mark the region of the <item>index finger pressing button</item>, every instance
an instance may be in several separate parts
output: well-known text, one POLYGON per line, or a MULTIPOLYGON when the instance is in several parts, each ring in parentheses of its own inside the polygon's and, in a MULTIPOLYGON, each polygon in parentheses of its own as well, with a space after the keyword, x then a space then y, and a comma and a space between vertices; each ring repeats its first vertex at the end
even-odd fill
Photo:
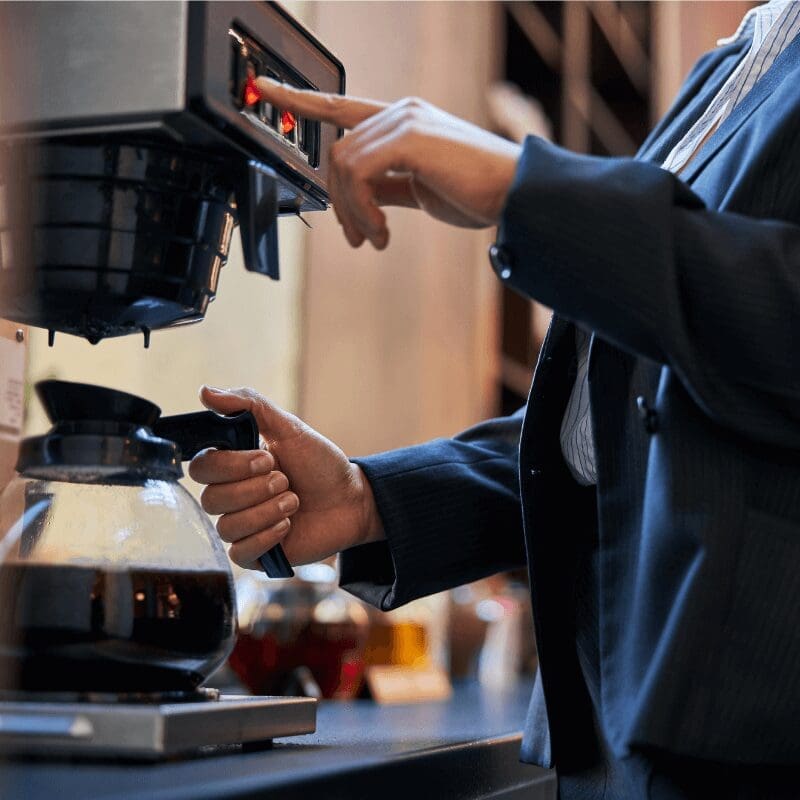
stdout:
POLYGON ((267 77, 262 76, 255 79, 262 98, 276 107, 289 111, 298 116, 334 124, 340 127, 350 129, 387 107, 385 103, 335 94, 293 88, 267 77))

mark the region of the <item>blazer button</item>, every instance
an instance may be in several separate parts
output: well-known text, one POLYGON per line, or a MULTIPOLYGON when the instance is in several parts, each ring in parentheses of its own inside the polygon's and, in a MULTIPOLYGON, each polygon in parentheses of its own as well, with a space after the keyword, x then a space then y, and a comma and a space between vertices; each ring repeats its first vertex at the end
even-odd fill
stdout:
POLYGON ((511 266, 512 258, 510 253, 507 248, 494 242, 489 249, 489 256, 492 267, 502 280, 508 280, 512 274, 511 266))
POLYGON ((640 395, 636 398, 636 402, 638 413, 645 429, 649 434, 653 434, 657 432, 658 428, 658 415, 656 411, 649 406, 645 397, 640 395))

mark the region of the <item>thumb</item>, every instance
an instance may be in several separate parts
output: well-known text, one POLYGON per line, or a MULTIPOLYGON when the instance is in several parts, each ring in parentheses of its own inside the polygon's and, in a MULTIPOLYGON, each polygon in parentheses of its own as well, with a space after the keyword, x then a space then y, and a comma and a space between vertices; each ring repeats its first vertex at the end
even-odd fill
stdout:
POLYGON ((251 388, 222 389, 205 385, 200 388, 200 400, 208 409, 224 415, 230 415, 249 410, 254 416, 260 433, 266 440, 279 440, 287 436, 295 435, 302 427, 300 420, 284 411, 251 388))

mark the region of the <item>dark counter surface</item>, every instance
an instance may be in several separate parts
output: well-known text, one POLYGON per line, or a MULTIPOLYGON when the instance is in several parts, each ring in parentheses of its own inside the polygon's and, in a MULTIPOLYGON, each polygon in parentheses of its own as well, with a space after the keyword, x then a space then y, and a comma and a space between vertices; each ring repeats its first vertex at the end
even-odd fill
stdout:
POLYGON ((519 763, 520 734, 530 694, 530 684, 524 683, 502 692, 491 692, 472 684, 457 687, 452 700, 441 703, 381 707, 369 701, 320 704, 316 734, 277 740, 272 749, 250 752, 234 751, 160 763, 129 763, 14 760, 0 763, 0 799, 21 800, 125 797, 146 800, 202 800, 214 798, 346 798, 352 800, 374 796, 407 800, 501 797, 505 800, 550 800, 555 797, 555 779, 550 771, 519 763))

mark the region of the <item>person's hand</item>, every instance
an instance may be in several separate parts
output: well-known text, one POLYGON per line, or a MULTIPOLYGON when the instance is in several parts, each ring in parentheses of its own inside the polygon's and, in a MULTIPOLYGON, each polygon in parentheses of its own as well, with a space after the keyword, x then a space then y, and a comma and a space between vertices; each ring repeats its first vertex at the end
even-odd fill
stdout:
POLYGON ((253 413, 264 441, 263 449, 253 451, 227 451, 207 450, 197 455, 190 463, 189 476, 206 485, 200 502, 208 514, 222 515, 216 524, 220 537, 231 544, 228 556, 240 566, 258 569, 257 558, 278 543, 282 543, 291 564, 301 564, 319 560, 353 546, 383 538, 383 531, 368 481, 358 466, 351 463, 341 449, 294 416, 276 406, 252 389, 219 390, 203 386, 200 399, 211 410, 228 415, 247 410, 253 413))
POLYGON ((333 145, 330 154, 330 198, 338 219, 350 244, 356 248, 368 239, 376 249, 385 249, 389 238, 386 217, 378 206, 393 205, 420 208, 436 218, 461 227, 483 227, 497 224, 513 179, 521 147, 443 111, 418 98, 407 98, 390 105, 373 101, 292 88, 265 77, 259 77, 255 81, 263 99, 300 117, 331 123, 351 131, 333 145))

